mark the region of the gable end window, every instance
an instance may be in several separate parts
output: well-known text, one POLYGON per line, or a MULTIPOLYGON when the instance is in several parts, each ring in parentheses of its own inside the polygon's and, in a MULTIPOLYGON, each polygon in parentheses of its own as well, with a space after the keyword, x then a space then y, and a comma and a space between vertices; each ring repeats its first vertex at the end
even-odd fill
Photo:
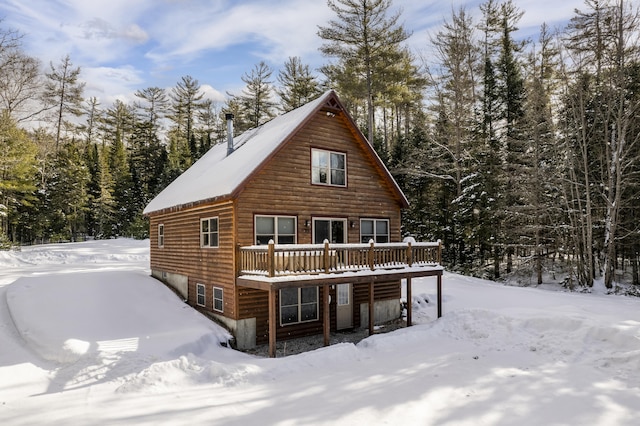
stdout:
POLYGON ((319 295, 318 287, 307 287, 305 288, 285 288, 280 290, 280 315, 281 325, 295 324, 300 323, 318 320, 318 293, 319 295))
POLYGON ((346 186, 346 154, 342 153, 312 148, 311 152, 312 162, 312 183, 321 185, 346 186))
POLYGON ((211 218, 201 219, 200 232, 200 237, 201 247, 219 247, 219 237, 218 218, 211 218))
POLYGON ((164 245, 164 226, 163 224, 159 224, 158 227, 158 236, 157 234, 158 240, 158 247, 162 248, 164 245))
POLYGON ((390 241, 389 228, 389 219, 361 219, 360 223, 361 243, 367 243, 371 240, 377 243, 387 243, 390 241))
POLYGON ((203 284, 198 284, 200 283, 196 284, 196 304, 199 306, 203 306, 203 308, 206 304, 205 291, 205 285, 203 284))
POLYGON ((223 289, 219 287, 213 287, 213 309, 216 311, 223 312, 224 303, 223 302, 223 289))

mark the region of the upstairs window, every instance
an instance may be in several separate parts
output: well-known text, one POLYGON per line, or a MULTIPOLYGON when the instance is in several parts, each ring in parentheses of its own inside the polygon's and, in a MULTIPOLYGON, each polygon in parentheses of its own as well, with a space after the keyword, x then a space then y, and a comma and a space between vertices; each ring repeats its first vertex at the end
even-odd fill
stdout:
POLYGON ((219 235, 218 218, 216 217, 212 218, 201 219, 200 235, 201 247, 219 247, 219 235))
POLYGON ((157 234, 158 240, 158 247, 162 248, 164 245, 164 226, 163 224, 159 224, 158 227, 158 236, 157 234))
POLYGON ((389 234, 389 221, 386 219, 362 219, 360 223, 361 243, 367 243, 371 240, 377 243, 387 243, 390 241, 389 234))
POLYGON ((271 239, 277 244, 296 244, 296 218, 288 216, 255 216, 255 236, 256 244, 268 244, 271 239))
POLYGON ((317 149, 312 149, 312 184, 339 186, 346 186, 346 154, 337 152, 317 149))

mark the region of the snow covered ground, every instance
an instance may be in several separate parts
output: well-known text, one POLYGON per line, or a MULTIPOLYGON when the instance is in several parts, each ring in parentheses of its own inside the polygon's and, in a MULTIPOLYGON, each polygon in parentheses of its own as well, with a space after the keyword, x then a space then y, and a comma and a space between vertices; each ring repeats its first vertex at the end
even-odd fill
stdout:
POLYGON ((143 424, 288 425, 342 424, 347 425, 637 425, 640 418, 640 299, 598 294, 580 294, 504 286, 448 273, 444 278, 444 316, 436 321, 435 306, 423 299, 435 299, 435 279, 413 280, 414 317, 418 325, 365 339, 357 345, 343 343, 306 353, 275 359, 257 358, 217 344, 227 339, 227 333, 189 308, 163 286, 148 276, 148 241, 117 240, 28 247, 19 252, 0 252, 0 425, 71 424, 143 424))

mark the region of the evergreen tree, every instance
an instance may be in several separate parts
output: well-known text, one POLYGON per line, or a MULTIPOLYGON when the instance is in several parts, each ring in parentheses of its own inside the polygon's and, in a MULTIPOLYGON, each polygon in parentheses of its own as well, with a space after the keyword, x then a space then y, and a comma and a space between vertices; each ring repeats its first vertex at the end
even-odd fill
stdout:
MULTIPOLYGON (((391 5, 391 0, 327 0, 328 6, 337 15, 337 19, 329 21, 328 26, 319 28, 318 34, 325 42, 319 49, 326 56, 337 58, 341 68, 357 71, 348 73, 357 81, 361 81, 360 85, 364 90, 358 97, 365 100, 367 121, 367 134, 369 141, 373 144, 375 129, 374 96, 385 87, 383 70, 395 63, 402 53, 401 45, 409 36, 402 26, 398 24, 400 12, 388 17, 387 13, 391 5)), ((329 78, 335 80, 338 68, 324 68, 323 71, 329 78)))
POLYGON ((72 126, 65 118, 69 115, 76 117, 82 115, 81 105, 83 98, 82 96, 85 84, 79 82, 80 68, 78 67, 74 68, 69 55, 63 58, 57 67, 51 61, 50 66, 50 71, 45 73, 46 79, 42 95, 45 104, 54 111, 55 145, 57 152, 61 139, 61 134, 63 127, 68 127, 72 126))
POLYGON ((95 205, 95 200, 100 197, 101 171, 101 162, 99 152, 98 145, 96 142, 85 145, 84 159, 90 178, 89 182, 87 184, 87 193, 89 209, 86 213, 86 221, 85 219, 87 234, 95 237, 98 231, 98 225, 96 217, 96 213, 94 209, 95 205))
POLYGON ((98 238, 109 238, 117 234, 117 230, 115 225, 117 220, 117 205, 113 195, 115 183, 111 174, 109 163, 109 154, 106 147, 102 147, 99 151, 100 166, 99 177, 99 191, 98 196, 93 199, 92 209, 96 224, 96 229, 95 236, 98 238))
MULTIPOLYGON (((169 100, 164 89, 157 87, 149 87, 135 92, 135 96, 141 99, 133 105, 138 109, 139 120, 148 123, 146 127, 149 131, 149 138, 154 134, 157 135, 160 130, 160 121, 166 116, 169 105, 169 100)), ((193 82, 188 80, 190 85, 193 82)))
POLYGON ((192 163, 195 159, 197 154, 197 150, 189 150, 189 142, 190 143, 194 134, 195 130, 196 119, 202 108, 202 99, 205 95, 201 91, 199 81, 188 75, 183 77, 172 90, 170 95, 171 101, 171 114, 169 117, 174 123, 173 133, 182 149, 187 149, 192 163))
POLYGON ((16 240, 15 235, 16 229, 20 207, 33 202, 36 185, 34 178, 36 166, 36 146, 29 138, 25 131, 18 128, 15 122, 10 116, 8 110, 0 113, 0 247, 6 246, 8 239, 16 240))
POLYGON ((283 111, 287 112, 297 108, 307 103, 320 95, 320 88, 316 78, 310 71, 309 65, 303 64, 299 57, 289 57, 287 61, 284 65, 284 69, 279 72, 278 77, 279 87, 276 92, 280 98, 280 104, 283 111))
POLYGON ((446 207, 441 211, 451 213, 445 222, 447 231, 444 241, 448 248, 449 263, 453 266, 472 262, 477 248, 477 231, 473 212, 478 210, 477 203, 482 200, 481 193, 476 193, 477 179, 471 178, 478 174, 477 163, 472 155, 477 139, 474 130, 477 118, 475 113, 478 99, 476 92, 477 72, 479 61, 479 51, 474 45, 473 21, 462 7, 458 12, 453 12, 451 21, 444 24, 443 29, 431 41, 436 48, 438 64, 432 83, 436 94, 434 106, 438 119, 434 138, 437 144, 434 151, 437 174, 444 177, 440 190, 446 207))
POLYGON ((263 60, 249 72, 242 75, 242 81, 246 83, 241 95, 237 96, 237 102, 241 109, 240 120, 236 120, 235 127, 238 127, 238 132, 242 132, 248 128, 254 128, 259 126, 272 119, 275 115, 274 109, 275 105, 272 98, 273 94, 273 85, 270 79, 273 71, 263 60))
POLYGON ((90 176, 81 153, 76 143, 72 141, 64 144, 58 152, 54 164, 54 173, 48 184, 48 189, 50 196, 49 210, 56 219, 51 230, 52 235, 58 238, 76 240, 79 234, 84 234, 86 230, 85 223, 85 214, 88 208, 88 184, 90 180, 90 176))

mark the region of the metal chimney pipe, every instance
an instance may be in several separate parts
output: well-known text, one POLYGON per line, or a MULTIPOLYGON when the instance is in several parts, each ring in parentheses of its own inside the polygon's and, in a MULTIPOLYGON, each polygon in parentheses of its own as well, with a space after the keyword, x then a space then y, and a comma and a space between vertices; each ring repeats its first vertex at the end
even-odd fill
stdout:
POLYGON ((234 115, 231 113, 226 113, 225 116, 227 124, 227 156, 229 156, 234 151, 233 128, 233 121, 234 115))

